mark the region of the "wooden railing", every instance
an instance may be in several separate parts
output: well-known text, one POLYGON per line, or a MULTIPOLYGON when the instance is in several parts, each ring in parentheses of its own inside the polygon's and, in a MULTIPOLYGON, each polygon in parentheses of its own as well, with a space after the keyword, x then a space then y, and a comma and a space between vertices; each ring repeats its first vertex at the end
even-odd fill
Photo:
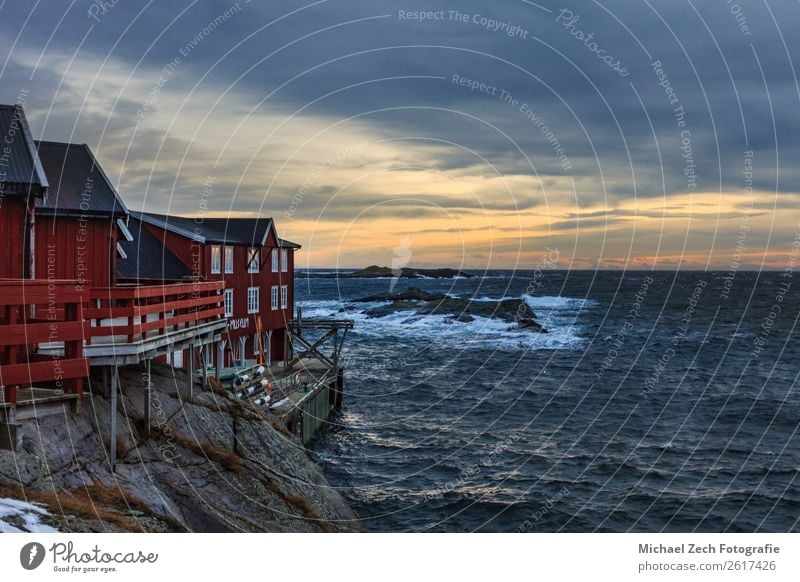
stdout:
POLYGON ((88 363, 83 354, 83 341, 87 334, 88 324, 84 319, 83 306, 88 297, 78 281, 28 280, 0 280, 0 388, 5 403, 13 404, 17 403, 17 388, 30 386, 34 384, 44 385, 80 395, 83 389, 83 379, 88 376, 88 363), (53 354, 39 353, 39 346, 52 343, 62 345, 63 349, 53 354))
POLYGON ((89 304, 84 315, 91 323, 89 330, 92 345, 105 342, 124 343, 150 339, 171 332, 189 328, 224 317, 223 293, 224 281, 214 281, 166 285, 95 288, 90 289, 89 304))

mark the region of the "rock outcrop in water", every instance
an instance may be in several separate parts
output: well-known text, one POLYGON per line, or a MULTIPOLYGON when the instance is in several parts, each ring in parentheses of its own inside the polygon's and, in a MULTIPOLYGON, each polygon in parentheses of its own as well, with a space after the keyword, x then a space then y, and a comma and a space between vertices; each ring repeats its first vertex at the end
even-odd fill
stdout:
POLYGON ((367 317, 380 317, 403 311, 412 311, 419 315, 445 315, 455 321, 465 323, 472 322, 476 316, 501 320, 513 324, 517 324, 517 328, 533 332, 548 333, 536 320, 536 314, 523 299, 505 299, 494 301, 475 301, 468 299, 454 298, 447 295, 427 292, 418 288, 410 288, 393 293, 386 293, 362 297, 352 301, 356 303, 386 301, 390 303, 365 310, 367 317))
POLYGON ((362 527, 356 515, 337 491, 333 490, 302 447, 274 417, 232 397, 196 387, 191 402, 186 398, 187 378, 182 372, 154 363, 151 372, 154 391, 151 435, 143 434, 144 370, 133 366, 119 370, 123 393, 119 400, 118 459, 116 474, 111 472, 106 454, 108 444, 110 408, 108 399, 87 393, 82 413, 41 418, 36 424, 25 425, 21 448, 16 452, 0 451, 0 497, 33 502, 47 509, 51 515, 40 519, 60 531, 89 532, 121 531, 282 532, 360 531, 362 527))
POLYGON ((388 267, 373 265, 363 269, 351 272, 329 273, 308 273, 304 276, 311 278, 384 278, 388 277, 450 279, 458 277, 469 278, 473 277, 474 275, 450 268, 424 269, 404 268, 399 270, 399 274, 388 267))

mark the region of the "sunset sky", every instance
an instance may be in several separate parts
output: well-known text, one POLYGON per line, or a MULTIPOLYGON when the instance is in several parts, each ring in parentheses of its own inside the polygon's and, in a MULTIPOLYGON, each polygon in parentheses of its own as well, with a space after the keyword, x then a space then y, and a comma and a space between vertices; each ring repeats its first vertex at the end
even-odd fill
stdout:
POLYGON ((559 249, 560 268, 729 268, 733 261, 746 268, 785 268, 800 225, 800 90, 792 57, 800 55, 798 2, 597 1, 537 2, 334 0, 311 2, 271 1, 76 2, 0 2, 0 102, 23 101, 36 138, 88 143, 132 210, 194 214, 274 216, 281 236, 303 244, 297 267, 389 265, 403 240, 410 241, 411 267, 535 268, 550 247, 559 249))

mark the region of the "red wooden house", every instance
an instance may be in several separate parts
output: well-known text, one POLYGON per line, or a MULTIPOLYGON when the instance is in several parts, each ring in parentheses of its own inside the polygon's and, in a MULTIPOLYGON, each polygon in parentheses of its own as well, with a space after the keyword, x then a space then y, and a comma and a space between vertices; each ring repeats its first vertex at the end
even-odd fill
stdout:
POLYGON ((88 287, 112 287, 116 282, 117 261, 119 256, 118 244, 122 238, 131 238, 126 227, 128 212, 115 188, 103 171, 87 145, 37 141, 38 152, 50 185, 46 195, 36 201, 36 263, 44 267, 36 276, 78 280, 88 287))
MULTIPOLYGON (((204 282, 173 272, 179 260, 168 252, 159 254, 172 278, 154 275, 156 254, 146 250, 159 241, 151 236, 142 241, 148 261, 140 261, 140 253, 129 256, 123 248, 135 241, 127 227, 128 213, 116 190, 86 145, 33 141, 22 107, 0 105, 0 224, 8 249, 0 255, 0 447, 14 446, 20 421, 52 412, 61 413, 68 404, 80 401, 84 381, 89 375, 89 366, 104 367, 115 379, 117 366, 150 361, 174 350, 193 350, 219 343, 227 323, 223 315, 223 282, 204 282)), ((113 378, 109 383, 113 410, 117 391, 113 378)))
POLYGON ((294 265, 294 252, 301 246, 279 238, 272 218, 215 218, 172 216, 150 213, 133 213, 136 218, 199 279, 209 281, 225 281, 225 315, 228 320, 228 329, 223 340, 227 364, 258 358, 264 349, 263 360, 268 363, 286 359, 288 327, 292 320, 294 301, 293 277, 294 265))

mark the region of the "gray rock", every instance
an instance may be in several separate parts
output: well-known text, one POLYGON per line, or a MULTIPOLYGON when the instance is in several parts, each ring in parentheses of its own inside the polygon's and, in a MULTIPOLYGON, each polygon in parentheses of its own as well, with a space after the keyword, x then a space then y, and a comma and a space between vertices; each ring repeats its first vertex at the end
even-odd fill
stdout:
POLYGON ((362 531, 360 520, 338 492, 332 489, 300 443, 276 429, 280 421, 259 409, 195 386, 191 402, 186 394, 187 379, 183 373, 154 363, 152 367, 153 403, 151 435, 144 433, 144 370, 134 366, 119 370, 122 390, 118 405, 118 459, 116 473, 110 471, 107 455, 110 425, 110 402, 97 394, 86 394, 81 413, 43 418, 23 428, 22 446, 17 452, 0 451, 0 495, 42 503, 53 515, 52 525, 63 531, 200 531, 204 532, 251 531, 311 532, 328 531, 362 531))

